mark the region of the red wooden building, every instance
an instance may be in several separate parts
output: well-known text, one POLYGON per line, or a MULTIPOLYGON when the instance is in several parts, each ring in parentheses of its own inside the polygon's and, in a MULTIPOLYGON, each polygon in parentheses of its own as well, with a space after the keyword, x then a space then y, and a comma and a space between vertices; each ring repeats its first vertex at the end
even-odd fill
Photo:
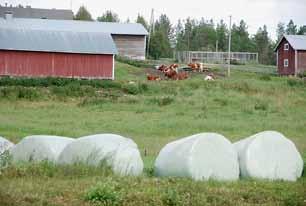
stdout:
POLYGON ((280 41, 278 43, 275 49, 275 50, 277 54, 277 61, 278 73, 281 75, 297 75, 297 74, 306 72, 306 35, 284 35, 280 41))
POLYGON ((114 56, 117 52, 115 44, 110 34, 90 32, 62 31, 35 30, 21 29, 6 29, 0 28, 0 76, 49 77, 63 77, 76 78, 99 79, 114 79, 114 56))

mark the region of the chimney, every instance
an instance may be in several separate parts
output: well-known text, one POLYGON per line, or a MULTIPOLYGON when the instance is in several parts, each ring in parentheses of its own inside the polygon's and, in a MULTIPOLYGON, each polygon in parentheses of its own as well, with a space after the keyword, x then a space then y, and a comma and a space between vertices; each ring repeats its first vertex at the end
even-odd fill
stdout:
POLYGON ((9 11, 6 11, 5 14, 5 19, 8 20, 12 20, 13 18, 13 12, 9 11))

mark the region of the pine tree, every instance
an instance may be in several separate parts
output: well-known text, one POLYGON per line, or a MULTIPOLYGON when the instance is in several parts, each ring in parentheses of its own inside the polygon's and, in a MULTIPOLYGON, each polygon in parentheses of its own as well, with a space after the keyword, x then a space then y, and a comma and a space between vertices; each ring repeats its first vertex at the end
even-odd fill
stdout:
POLYGON ((297 27, 294 23, 293 20, 290 20, 290 21, 287 26, 286 33, 289 35, 293 35, 297 34, 297 27))
POLYGON ((220 23, 217 24, 216 33, 218 44, 218 50, 221 51, 226 51, 227 45, 227 35, 226 35, 228 31, 226 25, 222 19, 220 22, 220 23))
POLYGON ((112 10, 107 10, 103 15, 97 18, 97 21, 104 22, 119 22, 120 20, 117 14, 111 11, 112 10))
POLYGON ((283 36, 286 32, 285 29, 285 24, 281 22, 279 22, 277 26, 277 40, 279 41, 283 36))
POLYGON ((306 35, 306 25, 302 26, 299 28, 298 34, 301 35, 306 35))
POLYGON ((87 10, 85 6, 81 6, 78 11, 76 15, 74 17, 75 20, 80 20, 89 21, 93 21, 92 17, 88 10, 87 10))
POLYGON ((138 14, 137 18, 136 23, 140 23, 141 24, 148 30, 149 30, 149 27, 147 22, 144 17, 139 14, 138 14))

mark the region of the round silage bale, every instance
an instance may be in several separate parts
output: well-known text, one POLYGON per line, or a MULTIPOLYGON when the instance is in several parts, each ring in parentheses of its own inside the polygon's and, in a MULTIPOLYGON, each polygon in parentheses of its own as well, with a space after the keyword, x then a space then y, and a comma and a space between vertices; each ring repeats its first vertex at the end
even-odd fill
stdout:
POLYGON ((93 166, 98 166, 105 163, 112 168, 114 173, 122 176, 127 175, 136 176, 141 174, 143 169, 143 162, 141 158, 140 153, 136 144, 133 140, 123 137, 119 135, 111 134, 96 134, 98 135, 93 135, 79 138, 71 144, 67 145, 60 155, 58 163, 61 164, 67 164, 82 163, 87 164, 93 166))
POLYGON ((212 133, 201 133, 169 143, 161 150, 155 162, 155 171, 157 176, 180 177, 187 177, 196 180, 207 180, 211 179, 218 180, 237 180, 239 177, 239 167, 237 154, 230 141, 220 134, 212 133))
POLYGON ((285 137, 284 135, 278 132, 272 131, 264 131, 234 143, 234 147, 235 147, 238 153, 240 167, 241 177, 247 177, 274 180, 281 180, 296 181, 299 176, 300 178, 302 173, 303 167, 303 162, 302 158, 293 142, 285 137))
POLYGON ((6 139, 0 136, 0 155, 7 151, 9 151, 14 145, 13 143, 6 139))
POLYGON ((47 161, 56 162, 59 155, 65 147, 65 146, 74 141, 74 139, 66 137, 53 136, 43 135, 37 135, 33 136, 29 136, 24 138, 17 144, 12 148, 11 153, 14 163, 21 162, 38 162, 46 160, 47 161))

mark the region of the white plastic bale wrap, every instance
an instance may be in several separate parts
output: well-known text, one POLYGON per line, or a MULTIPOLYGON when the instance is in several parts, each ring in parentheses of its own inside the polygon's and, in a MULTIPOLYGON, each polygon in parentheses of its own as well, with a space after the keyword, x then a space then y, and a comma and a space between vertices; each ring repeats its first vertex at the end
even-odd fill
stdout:
POLYGON ((65 137, 54 136, 40 135, 37 135, 33 136, 29 136, 24 138, 17 144, 12 148, 11 153, 13 158, 13 162, 17 163, 18 162, 39 162, 45 160, 53 162, 57 161, 59 155, 66 146, 70 143, 74 141, 74 139, 65 137))
POLYGON ((13 143, 6 139, 0 136, 0 155, 4 153, 5 151, 9 151, 14 145, 13 143))
POLYGON ((98 134, 79 138, 74 142, 70 144, 64 149, 59 158, 59 164, 64 164, 83 163, 94 166, 98 166, 104 162, 111 167, 115 174, 122 175, 122 176, 127 175, 136 176, 141 174, 143 170, 143 162, 141 158, 140 153, 136 144, 132 140, 118 135, 112 134, 98 134))
POLYGON ((238 152, 240 167, 241 176, 244 177, 260 178, 274 180, 281 180, 296 181, 297 178, 301 176, 303 168, 303 161, 301 156, 298 151, 293 142, 288 139, 282 134, 278 132, 272 131, 266 131, 254 135, 242 140, 235 143, 234 146, 238 152))
POLYGON ((188 177, 197 180, 206 180, 210 179, 221 180, 237 180, 239 177, 239 167, 237 154, 230 141, 229 141, 222 135, 214 133, 201 133, 203 134, 198 134, 172 142, 166 145, 160 152, 155 162, 155 171, 158 176, 188 177))

